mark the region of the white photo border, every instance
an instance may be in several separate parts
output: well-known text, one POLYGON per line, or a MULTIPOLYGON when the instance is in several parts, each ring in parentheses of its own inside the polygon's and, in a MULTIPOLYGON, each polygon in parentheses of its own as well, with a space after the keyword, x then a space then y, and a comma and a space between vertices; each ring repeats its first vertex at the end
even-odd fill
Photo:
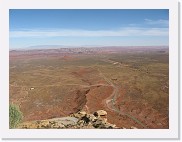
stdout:
POLYGON ((95 0, 1 0, 0 9, 0 53, 1 60, 0 61, 0 88, 1 92, 0 107, 1 108, 0 115, 0 121, 4 123, 0 126, 3 139, 19 138, 58 139, 88 139, 92 138, 97 139, 179 139, 179 96, 178 65, 178 27, 178 4, 177 0, 107 0, 103 1, 95 0), (9 64, 9 9, 169 9, 169 129, 112 129, 104 130, 98 129, 60 129, 9 129, 9 64))

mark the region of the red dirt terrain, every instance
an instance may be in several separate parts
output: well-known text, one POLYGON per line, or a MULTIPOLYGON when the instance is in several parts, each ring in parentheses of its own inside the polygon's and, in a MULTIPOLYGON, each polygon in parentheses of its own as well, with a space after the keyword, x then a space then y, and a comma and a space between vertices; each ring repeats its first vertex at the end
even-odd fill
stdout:
MULTIPOLYGON (((154 108, 153 105, 141 96, 142 92, 140 89, 133 87, 134 95, 128 95, 129 87, 122 85, 118 81, 117 83, 118 78, 109 78, 109 74, 103 72, 105 64, 110 68, 115 68, 112 66, 114 62, 104 63, 109 60, 104 60, 100 66, 96 65, 85 60, 85 56, 81 56, 79 50, 79 56, 75 53, 62 53, 61 51, 57 52, 56 50, 45 51, 39 50, 41 51, 20 51, 22 52, 14 51, 10 53, 10 102, 18 105, 24 116, 24 121, 40 120, 63 117, 82 110, 86 111, 88 113, 93 113, 98 110, 103 110, 107 111, 107 116, 108 122, 114 124, 118 127, 130 128, 133 126, 138 128, 167 129, 169 128, 169 119, 166 114, 154 108), (89 65, 83 65, 79 62, 79 57, 83 63, 88 62, 89 65)), ((120 82, 127 82, 130 77, 125 75, 120 82)), ((107 52, 108 53, 107 50, 99 53, 107 52)), ((127 65, 125 68, 129 68, 127 65)))
MULTIPOLYGON (((65 96, 64 98, 62 95, 62 100, 58 101, 56 101, 56 96, 44 96, 44 101, 40 101, 42 100, 39 98, 35 98, 36 96, 25 97, 26 93, 27 92, 24 92, 20 93, 23 96, 12 96, 10 102, 12 102, 19 105, 22 112, 23 112, 24 116, 24 121, 40 120, 45 119, 57 117, 61 117, 70 115, 72 113, 77 112, 82 109, 86 102, 86 98, 85 94, 90 90, 88 89, 84 89, 80 88, 80 89, 73 91, 72 91, 65 96), (24 97, 23 94, 23 93, 24 93, 24 97)), ((13 89, 14 91, 14 88, 10 88, 13 89)))

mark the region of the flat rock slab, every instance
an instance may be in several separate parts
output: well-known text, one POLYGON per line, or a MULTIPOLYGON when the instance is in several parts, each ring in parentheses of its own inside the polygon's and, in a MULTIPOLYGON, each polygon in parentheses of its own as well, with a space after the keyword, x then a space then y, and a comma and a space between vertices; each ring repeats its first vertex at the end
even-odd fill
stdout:
POLYGON ((72 125, 77 123, 78 121, 78 119, 74 117, 64 117, 60 118, 57 118, 49 119, 49 121, 55 121, 59 124, 68 125, 72 125))

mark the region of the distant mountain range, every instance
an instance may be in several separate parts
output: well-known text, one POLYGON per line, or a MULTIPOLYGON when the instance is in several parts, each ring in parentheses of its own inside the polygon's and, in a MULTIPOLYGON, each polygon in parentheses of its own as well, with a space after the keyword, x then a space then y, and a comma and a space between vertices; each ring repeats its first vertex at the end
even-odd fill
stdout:
POLYGON ((142 47, 146 47, 151 48, 149 47, 162 48, 168 48, 168 46, 110 46, 94 45, 86 45, 76 46, 60 45, 34 45, 36 46, 31 46, 24 48, 9 49, 11 50, 9 51, 16 50, 29 50, 44 49, 52 49, 67 48, 97 48, 95 47, 104 48, 102 47, 108 48, 113 47, 120 48, 124 48, 128 47, 132 48, 131 47, 135 48, 142 47))

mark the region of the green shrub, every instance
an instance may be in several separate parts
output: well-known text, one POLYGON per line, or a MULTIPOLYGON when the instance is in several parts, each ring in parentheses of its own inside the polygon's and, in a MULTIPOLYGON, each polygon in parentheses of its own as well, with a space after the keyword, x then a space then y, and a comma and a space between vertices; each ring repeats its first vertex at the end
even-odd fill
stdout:
POLYGON ((9 127, 12 128, 16 128, 18 124, 22 121, 23 117, 23 115, 18 106, 14 104, 10 104, 9 109, 9 127))

